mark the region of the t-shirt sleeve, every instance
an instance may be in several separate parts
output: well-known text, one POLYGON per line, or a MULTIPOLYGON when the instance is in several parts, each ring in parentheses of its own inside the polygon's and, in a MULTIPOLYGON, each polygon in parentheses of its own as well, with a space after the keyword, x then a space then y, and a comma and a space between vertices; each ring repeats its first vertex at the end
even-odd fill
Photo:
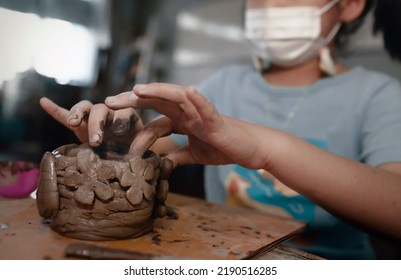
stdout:
POLYGON ((371 96, 363 118, 361 131, 362 139, 361 161, 373 166, 375 166, 386 163, 397 162, 401 162, 401 87, 397 80, 389 79, 371 96))

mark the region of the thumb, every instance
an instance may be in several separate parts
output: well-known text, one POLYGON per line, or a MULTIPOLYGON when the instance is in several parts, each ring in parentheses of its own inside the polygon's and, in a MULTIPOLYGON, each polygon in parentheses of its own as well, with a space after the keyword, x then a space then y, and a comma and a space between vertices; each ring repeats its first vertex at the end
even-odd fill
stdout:
POLYGON ((192 155, 189 150, 188 146, 184 146, 184 147, 179 148, 169 152, 165 154, 165 157, 169 159, 173 162, 173 168, 175 168, 179 166, 190 164, 197 164, 193 158, 192 155))
POLYGON ((172 129, 173 123, 169 118, 165 117, 161 117, 145 125, 143 129, 137 133, 130 147, 129 153, 132 154, 140 155, 142 156, 159 138, 170 135, 172 133, 172 129))

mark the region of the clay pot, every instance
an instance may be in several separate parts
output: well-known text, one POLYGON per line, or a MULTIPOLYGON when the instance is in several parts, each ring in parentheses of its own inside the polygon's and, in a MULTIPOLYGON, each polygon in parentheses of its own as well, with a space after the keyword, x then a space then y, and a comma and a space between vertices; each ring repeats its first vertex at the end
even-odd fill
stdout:
POLYGON ((71 144, 59 148, 52 152, 46 152, 41 161, 37 195, 37 204, 40 216, 49 220, 51 228, 62 235, 79 239, 90 240, 109 240, 133 238, 141 236, 151 231, 155 218, 165 216, 166 212, 165 202, 168 191, 168 183, 167 179, 172 169, 172 164, 170 160, 161 157, 151 151, 147 151, 143 156, 127 156, 108 151, 103 148, 95 149, 86 144, 80 145, 71 144))

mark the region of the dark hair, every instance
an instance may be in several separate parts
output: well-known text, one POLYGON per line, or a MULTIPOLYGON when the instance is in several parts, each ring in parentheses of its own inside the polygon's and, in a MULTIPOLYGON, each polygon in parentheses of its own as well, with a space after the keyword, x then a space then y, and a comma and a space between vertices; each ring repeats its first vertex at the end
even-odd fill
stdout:
MULTIPOLYGON (((366 0, 366 3, 364 9, 361 14, 358 18, 346 24, 342 24, 342 25, 340 29, 336 38, 336 46, 340 48, 346 45, 349 35, 353 34, 363 23, 367 14, 368 14, 374 5, 374 3, 377 1, 373 0, 366 0)), ((378 0, 380 1, 378 2, 382 1, 384 0, 378 0)), ((391 1, 393 0, 388 0, 391 1)))
POLYGON ((384 46, 387 51, 391 57, 400 61, 401 61, 401 0, 378 0, 375 7, 374 16, 374 33, 382 32, 383 36, 384 46))

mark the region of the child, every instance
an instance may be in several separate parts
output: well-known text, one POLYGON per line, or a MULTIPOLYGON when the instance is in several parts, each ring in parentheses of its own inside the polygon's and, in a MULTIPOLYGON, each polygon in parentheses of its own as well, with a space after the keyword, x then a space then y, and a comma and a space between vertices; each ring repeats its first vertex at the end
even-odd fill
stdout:
MULTIPOLYGON (((206 167, 206 195, 209 200, 222 203, 231 202, 269 213, 280 208, 281 215, 308 221, 309 228, 302 236, 291 241, 290 245, 330 259, 356 259, 375 258, 368 237, 361 228, 401 239, 401 225, 399 221, 401 210, 401 122, 401 87, 397 81, 387 76, 358 67, 347 69, 333 58, 334 42, 355 29, 372 5, 372 1, 358 0, 276 0, 248 0, 246 5, 245 32, 254 52, 258 67, 238 66, 225 68, 202 84, 197 90, 210 99, 210 103, 194 89, 174 85, 158 84, 134 87, 134 91, 106 99, 106 105, 113 109, 132 107, 155 109, 169 117, 160 119, 147 126, 133 142, 144 150, 159 137, 172 131, 189 135, 187 143, 175 136, 160 139, 152 148, 159 151, 184 146, 167 154, 176 165, 190 163, 211 164, 206 167)), ((77 106, 67 116, 78 115, 76 125, 88 114, 93 121, 88 135, 98 135, 94 145, 102 142, 101 118, 97 110, 89 106, 84 114, 77 106)), ((377 22, 377 28, 389 31, 377 22)))

